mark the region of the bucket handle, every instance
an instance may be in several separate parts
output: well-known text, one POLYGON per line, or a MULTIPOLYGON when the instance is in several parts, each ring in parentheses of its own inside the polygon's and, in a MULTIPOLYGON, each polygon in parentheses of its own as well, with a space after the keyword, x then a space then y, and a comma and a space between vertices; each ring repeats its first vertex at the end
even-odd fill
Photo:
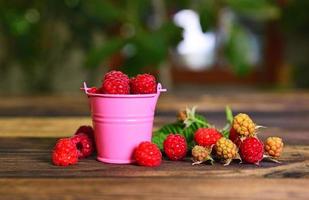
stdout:
POLYGON ((83 82, 83 87, 79 89, 84 90, 84 91, 88 96, 88 89, 91 89, 89 88, 88 88, 86 82, 83 82))
POLYGON ((167 89, 162 88, 162 87, 161 83, 158 83, 157 86, 157 93, 164 92, 168 91, 167 90, 167 89))

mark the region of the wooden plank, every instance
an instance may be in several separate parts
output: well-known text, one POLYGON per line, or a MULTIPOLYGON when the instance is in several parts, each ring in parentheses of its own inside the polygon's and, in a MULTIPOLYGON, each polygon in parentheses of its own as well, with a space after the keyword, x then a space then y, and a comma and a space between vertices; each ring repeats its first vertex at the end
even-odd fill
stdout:
MULTIPOLYGON (((0 122, 1 126, 0 131, 0 137, 67 137, 72 135, 80 125, 87 124, 91 124, 91 117, 19 117, 14 118, 0 118, 0 122)), ((259 135, 263 139, 271 135, 279 136, 283 138, 286 144, 305 145, 309 145, 309 139, 308 135, 309 126, 308 119, 309 121, 309 116, 303 115, 285 115, 273 116, 263 115, 261 116, 254 116, 255 121, 259 124, 269 127, 260 131, 259 135)), ((225 118, 223 113, 216 115, 211 115, 208 118, 209 121, 214 123, 218 128, 223 127, 225 122, 225 118)), ((156 129, 166 123, 174 122, 175 117, 163 117, 157 116, 155 120, 154 128, 156 129)))
POLYGON ((213 179, 204 177, 202 178, 144 178, 123 178, 115 179, 111 178, 79 179, 74 178, 70 179, 0 179, 0 195, 2 200, 37 199, 45 200, 62 199, 131 199, 211 199, 220 199, 224 200, 233 199, 256 199, 275 200, 298 199, 308 199, 309 193, 307 189, 309 186, 309 180, 299 179, 213 179))
POLYGON ((208 165, 192 166, 188 157, 185 161, 177 162, 169 161, 165 160, 161 166, 157 168, 150 168, 133 165, 120 165, 106 164, 96 161, 94 157, 81 160, 77 165, 66 167, 62 167, 52 166, 50 157, 52 148, 56 139, 28 138, 1 138, 0 143, 0 178, 10 177, 19 178, 29 178, 33 177, 38 178, 51 177, 49 178, 76 177, 113 177, 117 178, 124 177, 173 177, 177 178, 182 177, 190 177, 194 178, 201 177, 213 178, 254 177, 268 177, 266 178, 276 177, 287 178, 285 177, 309 178, 309 146, 286 146, 283 156, 281 160, 284 163, 280 164, 269 162, 262 162, 259 167, 253 165, 245 164, 239 165, 238 161, 234 162, 229 166, 225 167, 220 164, 208 165))
MULTIPOLYGON (((252 88, 247 89, 239 88, 215 88, 197 87, 179 87, 174 90, 171 90, 167 93, 160 96, 157 108, 159 112, 183 109, 188 106, 198 105, 201 111, 223 111, 225 105, 230 105, 234 110, 269 112, 296 111, 309 111, 308 103, 309 101, 309 93, 305 91, 295 91, 275 92, 271 91, 265 92, 252 88)), ((87 99, 83 94, 73 94, 69 96, 25 96, 0 98, 0 116, 16 116, 20 115, 33 116, 56 116, 89 115, 89 109, 87 99)))
POLYGON ((0 136, 5 137, 19 137, 17 136, 24 137, 64 137, 73 135, 78 127, 81 125, 85 125, 92 124, 90 117, 15 117, 13 118, 0 118, 0 123, 2 126, 0 129, 0 136))

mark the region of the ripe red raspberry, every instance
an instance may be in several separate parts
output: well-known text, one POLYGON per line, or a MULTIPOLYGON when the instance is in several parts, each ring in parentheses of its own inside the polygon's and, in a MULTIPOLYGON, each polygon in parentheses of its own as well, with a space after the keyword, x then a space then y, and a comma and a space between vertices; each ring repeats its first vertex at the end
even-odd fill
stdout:
POLYGON ((53 150, 52 155, 52 161, 54 165, 62 166, 66 166, 74 164, 76 164, 78 160, 78 155, 76 147, 76 145, 72 142, 70 138, 66 138, 58 140, 53 150))
POLYGON ((130 80, 131 93, 134 94, 147 94, 156 93, 157 87, 157 85, 155 77, 149 74, 140 74, 130 80))
POLYGON ((240 146, 240 153, 241 157, 245 162, 250 163, 257 164, 257 166, 262 159, 263 159, 263 155, 264 151, 263 152, 264 147, 262 142, 256 138, 254 137, 249 137, 242 141, 241 145, 240 146))
POLYGON ((154 144, 150 142, 146 141, 139 144, 139 146, 135 149, 134 153, 134 157, 138 164, 142 166, 153 167, 159 166, 161 164, 162 156, 162 155, 158 147, 154 144))
POLYGON ((102 82, 103 82, 108 79, 120 79, 125 80, 128 84, 130 80, 128 76, 122 72, 120 71, 113 70, 105 74, 104 78, 102 82))
POLYGON ((198 144, 198 145, 210 148, 214 145, 215 145, 218 140, 222 137, 221 133, 214 128, 200 128, 195 132, 194 137, 195 142, 198 144))
POLYGON ((96 87, 92 87, 88 89, 87 92, 90 93, 98 93, 98 89, 96 87))
POLYGON ((241 140, 239 135, 235 129, 231 128, 230 130, 229 139, 235 144, 236 144, 237 147, 240 147, 241 143, 241 140))
POLYGON ((86 134, 89 138, 93 140, 94 143, 94 131, 92 127, 87 125, 83 125, 81 126, 76 130, 75 135, 82 134, 86 134))
POLYGON ((78 158, 85 158, 91 155, 94 151, 94 144, 91 138, 89 138, 85 133, 81 133, 76 135, 71 138, 72 142, 76 145, 78 156, 78 158))
POLYGON ((101 91, 106 94, 129 94, 130 92, 130 88, 129 84, 125 79, 117 78, 108 78, 110 79, 105 79, 103 83, 102 88, 100 88, 100 92, 101 91))
POLYGON ((169 134, 166 139, 165 139, 163 144, 165 153, 170 160, 174 160, 174 161, 183 159, 186 155, 187 151, 187 145, 186 140, 182 135, 176 134, 169 134))

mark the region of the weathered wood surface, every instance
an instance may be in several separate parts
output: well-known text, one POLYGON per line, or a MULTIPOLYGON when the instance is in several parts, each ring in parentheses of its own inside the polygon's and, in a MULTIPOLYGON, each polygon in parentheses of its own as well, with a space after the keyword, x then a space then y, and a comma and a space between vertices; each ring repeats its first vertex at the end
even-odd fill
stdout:
POLYGON ((176 178, 196 178, 200 177, 215 178, 219 178, 223 177, 228 178, 273 178, 309 178, 309 146, 300 145, 296 146, 287 145, 283 156, 281 160, 283 164, 263 161, 258 168, 256 165, 243 164, 239 165, 237 160, 229 166, 224 166, 220 164, 192 166, 189 158, 184 161, 175 162, 165 160, 161 166, 157 168, 149 168, 132 165, 124 165, 104 164, 95 160, 95 157, 93 157, 82 160, 76 165, 68 167, 62 167, 52 166, 50 158, 51 150, 57 139, 47 138, 2 138, 0 142, 0 177, 5 178, 48 178, 46 177, 55 178, 74 177, 79 178, 86 177, 90 178, 121 177, 152 177, 176 178))
MULTIPOLYGON (((215 112, 222 111, 226 105, 230 105, 234 110, 243 111, 263 113, 264 112, 272 112, 276 113, 281 112, 290 113, 293 115, 300 113, 306 113, 308 118, 309 106, 309 92, 270 92, 263 92, 252 89, 248 90, 236 89, 234 88, 222 90, 219 89, 212 91, 206 89, 202 90, 197 90, 194 88, 181 88, 173 92, 164 93, 160 96, 157 108, 158 112, 163 114, 170 111, 177 111, 178 109, 182 109, 188 106, 198 105, 199 109, 206 112, 215 112)), ((0 116, 15 116, 19 115, 24 116, 57 116, 88 115, 89 111, 87 99, 83 94, 76 94, 68 96, 29 96, 9 97, 2 95, 0 99, 0 116)))
POLYGON ((188 93, 184 96, 175 94, 160 98, 157 116, 155 120, 155 128, 174 120, 175 111, 189 105, 197 105, 209 121, 213 122, 219 127, 223 126, 225 117, 223 112, 225 104, 230 104, 236 111, 248 111, 257 123, 270 127, 259 134, 262 139, 270 135, 282 136, 286 145, 284 151, 281 164, 263 161, 259 167, 253 165, 233 163, 225 168, 221 164, 210 165, 192 166, 189 159, 181 162, 174 162, 165 160, 159 168, 148 168, 131 165, 120 165, 104 164, 96 161, 94 157, 82 160, 76 165, 65 168, 53 166, 50 160, 51 150, 57 138, 72 135, 77 127, 82 124, 91 124, 91 121, 85 99, 68 97, 40 97, 4 99, 0 98, 0 144, 0 199, 117 199, 205 199, 308 199, 309 175, 309 93, 300 92, 279 94, 267 93, 251 93, 238 96, 233 94, 192 96, 188 93))
POLYGON ((299 199, 308 199, 309 194, 308 187, 308 180, 302 179, 211 179, 204 177, 198 178, 116 178, 106 178, 78 179, 74 178, 66 179, 0 179, 0 192, 2 200, 41 199, 39 200, 80 199, 119 199, 128 200, 135 199, 142 200, 149 199, 153 200, 178 199, 192 199, 223 200, 231 199, 244 200, 250 199, 261 200, 267 200, 272 199, 276 200, 299 199))

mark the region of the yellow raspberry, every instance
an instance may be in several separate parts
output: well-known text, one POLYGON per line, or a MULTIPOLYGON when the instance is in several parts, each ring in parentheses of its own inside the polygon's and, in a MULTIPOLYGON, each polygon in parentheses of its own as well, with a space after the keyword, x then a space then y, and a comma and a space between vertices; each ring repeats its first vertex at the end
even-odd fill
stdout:
POLYGON ((216 143, 215 148, 215 152, 218 157, 219 158, 225 162, 225 165, 228 165, 233 159, 237 159, 239 158, 238 149, 236 145, 230 140, 226 138, 222 137, 216 143))
POLYGON ((281 155, 283 149, 284 143, 283 143, 281 138, 277 137, 268 137, 266 140, 264 147, 265 148, 265 152, 270 156, 274 158, 279 158, 281 155))
POLYGON ((209 159, 210 150, 205 147, 197 145, 195 145, 192 150, 192 153, 193 161, 198 162, 202 162, 209 159))
POLYGON ((233 128, 241 137, 254 136, 256 129, 255 131, 256 126, 254 122, 252 120, 247 114, 240 113, 234 117, 233 122, 233 128))

